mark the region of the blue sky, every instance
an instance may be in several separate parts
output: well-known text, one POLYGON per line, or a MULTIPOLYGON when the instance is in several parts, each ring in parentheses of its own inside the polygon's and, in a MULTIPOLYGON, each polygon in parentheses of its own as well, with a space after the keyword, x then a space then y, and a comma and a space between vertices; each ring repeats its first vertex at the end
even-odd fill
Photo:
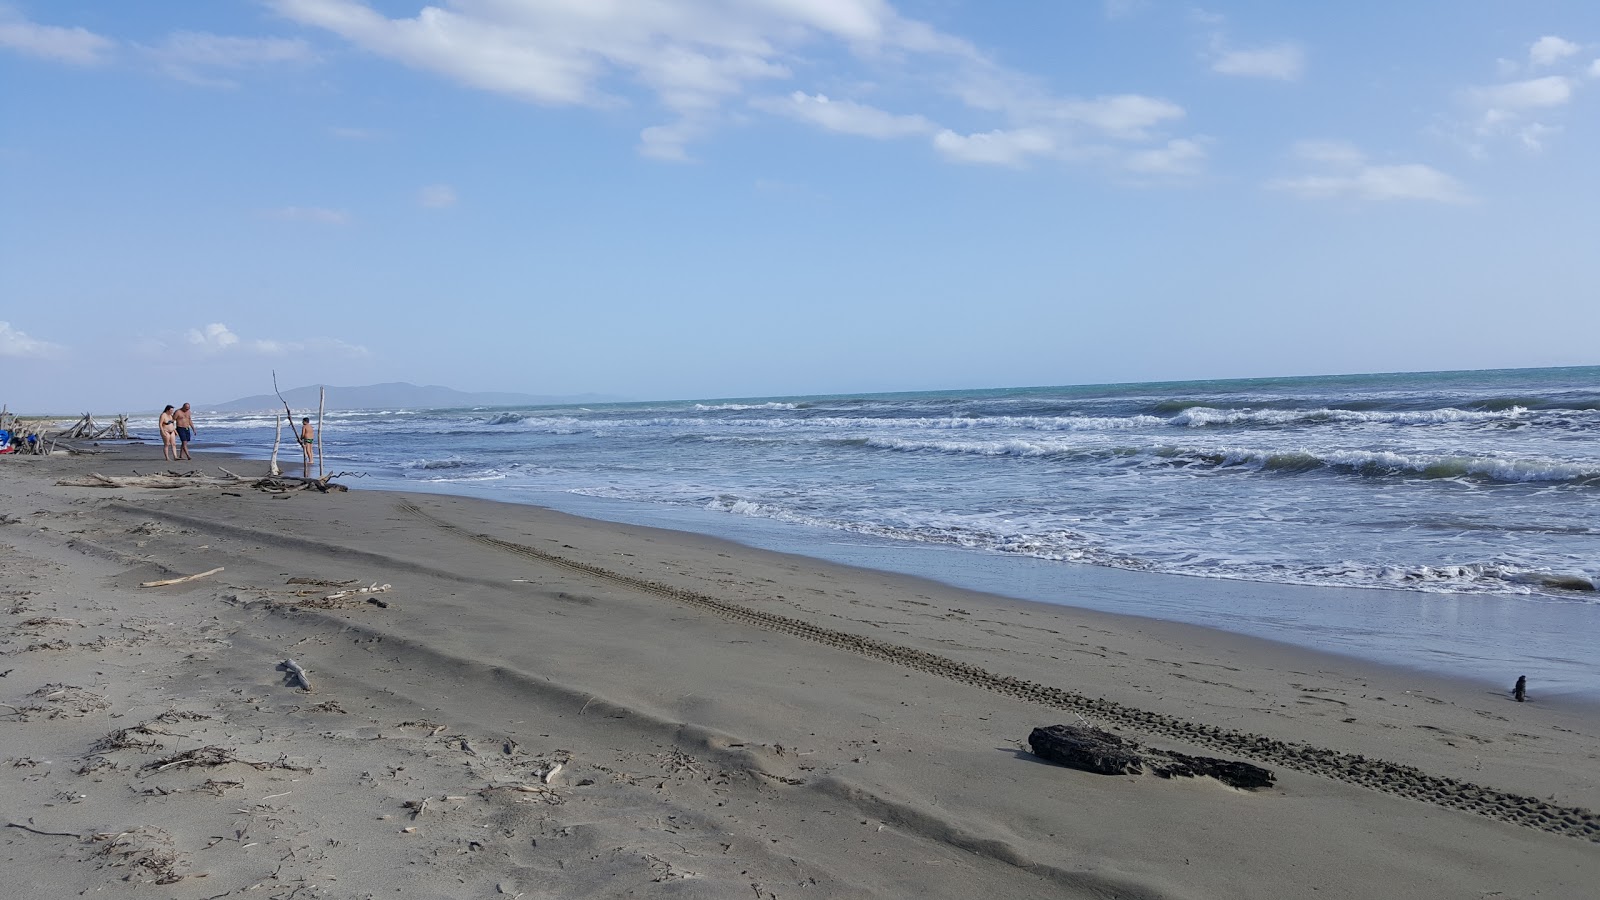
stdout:
POLYGON ((844 0, 343 0, 0 0, 0 401, 22 410, 142 410, 185 400, 204 404, 284 386, 410 381, 462 388, 661 399, 1085 383, 1269 375, 1593 364, 1600 305, 1595 217, 1600 178, 1600 3, 1573 2, 1007 2, 844 0))

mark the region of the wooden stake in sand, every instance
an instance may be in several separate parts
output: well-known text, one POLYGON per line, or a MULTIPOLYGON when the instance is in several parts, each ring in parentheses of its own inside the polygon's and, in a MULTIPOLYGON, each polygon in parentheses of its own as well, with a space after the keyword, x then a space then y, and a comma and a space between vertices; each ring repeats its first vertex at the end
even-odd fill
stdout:
POLYGON ((318 475, 319 479, 324 477, 323 450, 325 443, 325 434, 323 428, 323 421, 325 405, 325 386, 319 386, 319 411, 317 427, 317 455, 318 475))
POLYGON ((275 415, 275 429, 274 444, 270 462, 270 475, 274 477, 281 475, 281 470, 278 464, 278 455, 281 442, 281 434, 283 423, 283 419, 275 415))
POLYGON ((217 567, 200 573, 174 578, 141 583, 140 587, 144 588, 165 586, 197 580, 224 571, 224 567, 217 567))

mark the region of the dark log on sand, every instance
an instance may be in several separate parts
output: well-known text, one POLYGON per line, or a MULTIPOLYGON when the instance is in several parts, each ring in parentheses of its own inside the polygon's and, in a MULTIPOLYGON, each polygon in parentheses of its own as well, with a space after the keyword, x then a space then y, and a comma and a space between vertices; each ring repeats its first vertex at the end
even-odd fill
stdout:
POLYGON ((1276 778, 1270 770, 1244 762, 1194 756, 1142 747, 1132 740, 1086 725, 1057 725, 1033 729, 1028 741, 1035 755, 1072 768, 1099 774, 1114 775, 1139 774, 1147 771, 1162 778, 1185 777, 1210 777, 1236 788, 1251 790, 1272 785, 1276 778))

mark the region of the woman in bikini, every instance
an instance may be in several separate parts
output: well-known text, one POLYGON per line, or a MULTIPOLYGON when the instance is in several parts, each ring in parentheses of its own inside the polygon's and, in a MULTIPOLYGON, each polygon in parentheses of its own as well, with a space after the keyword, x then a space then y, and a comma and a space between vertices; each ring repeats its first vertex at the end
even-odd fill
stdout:
POLYGON ((173 405, 168 404, 158 418, 158 424, 163 444, 164 459, 168 461, 175 461, 179 458, 176 446, 177 429, 173 405))

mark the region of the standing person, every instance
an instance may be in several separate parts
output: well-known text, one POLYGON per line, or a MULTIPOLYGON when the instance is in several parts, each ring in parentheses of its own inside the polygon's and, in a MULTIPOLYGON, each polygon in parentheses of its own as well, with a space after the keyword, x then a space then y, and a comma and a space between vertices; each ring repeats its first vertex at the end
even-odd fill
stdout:
POLYGON ((193 433, 193 423, 190 403, 186 402, 173 414, 181 458, 185 460, 192 459, 188 451, 188 445, 192 439, 193 433))
POLYGON ((177 460, 176 439, 176 422, 174 416, 174 407, 168 403, 158 418, 158 425, 162 439, 164 460, 173 461, 177 460))
POLYGON ((303 451, 305 476, 308 477, 313 458, 313 449, 316 438, 315 431, 309 418, 305 417, 302 421, 302 426, 300 430, 298 439, 303 451))

